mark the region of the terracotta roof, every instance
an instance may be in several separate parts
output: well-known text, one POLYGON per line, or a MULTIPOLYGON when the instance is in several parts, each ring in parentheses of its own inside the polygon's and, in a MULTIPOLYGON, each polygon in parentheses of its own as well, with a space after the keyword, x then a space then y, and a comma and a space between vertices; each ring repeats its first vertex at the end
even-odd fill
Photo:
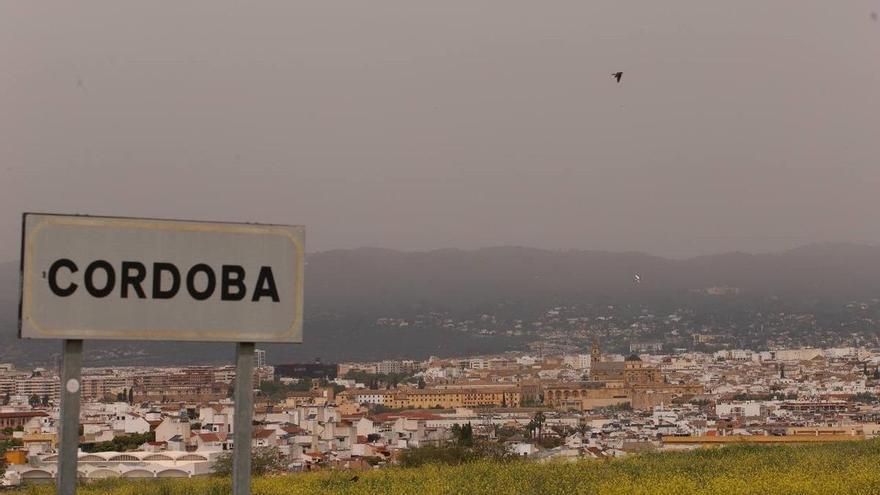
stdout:
POLYGON ((201 433, 197 435, 201 441, 206 442, 218 442, 222 440, 219 437, 216 433, 201 433))
POLYGON ((258 430, 254 430, 252 434, 253 438, 269 438, 276 431, 269 429, 260 429, 258 430))
POLYGON ((375 416, 375 419, 380 422, 393 421, 400 418, 404 418, 414 420, 436 420, 443 419, 443 417, 435 414, 423 412, 409 412, 405 411, 398 413, 382 413, 375 416))
POLYGON ((0 418, 24 418, 41 417, 45 417, 49 415, 42 411, 23 411, 19 412, 0 412, 0 418))

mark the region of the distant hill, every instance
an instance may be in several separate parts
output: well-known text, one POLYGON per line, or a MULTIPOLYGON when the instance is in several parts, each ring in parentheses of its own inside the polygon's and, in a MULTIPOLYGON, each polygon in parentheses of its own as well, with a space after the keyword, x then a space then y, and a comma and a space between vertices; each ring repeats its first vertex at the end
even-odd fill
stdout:
POLYGON ((409 253, 378 249, 362 249, 317 253, 308 258, 307 283, 310 302, 317 307, 336 307, 369 311, 403 310, 418 306, 443 307, 454 310, 477 308, 503 300, 571 303, 598 297, 636 301, 672 296, 692 290, 716 286, 736 287, 745 293, 762 296, 775 295, 793 298, 823 298, 844 299, 880 296, 880 247, 849 244, 818 244, 776 254, 731 253, 680 260, 671 260, 639 253, 615 253, 592 251, 554 251, 526 248, 503 247, 474 250, 443 250, 409 253), (634 284, 634 274, 641 276, 641 284, 634 284))
MULTIPOLYGON (((616 253, 593 251, 555 251, 515 247, 502 247, 473 250, 448 249, 423 252, 406 252, 369 248, 329 251, 308 255, 306 271, 306 344, 276 348, 287 359, 376 359, 398 355, 402 347, 412 356, 491 351, 517 344, 504 339, 476 339, 437 333, 393 332, 372 327, 371 322, 382 316, 405 316, 425 311, 443 311, 464 315, 493 310, 501 302, 526 314, 552 305, 596 302, 685 303, 690 293, 710 287, 737 287, 742 298, 777 296, 796 303, 814 301, 840 302, 856 299, 880 298, 880 247, 840 243, 811 245, 776 254, 728 253, 676 261, 640 253, 616 253), (640 275, 641 283, 634 283, 634 274, 640 275)), ((18 262, 0 263, 0 360, 51 361, 59 343, 20 343, 16 337, 18 289, 18 262)), ((229 362, 229 346, 198 344, 168 346, 105 343, 88 345, 103 352, 100 359, 112 362, 190 361, 229 362)))

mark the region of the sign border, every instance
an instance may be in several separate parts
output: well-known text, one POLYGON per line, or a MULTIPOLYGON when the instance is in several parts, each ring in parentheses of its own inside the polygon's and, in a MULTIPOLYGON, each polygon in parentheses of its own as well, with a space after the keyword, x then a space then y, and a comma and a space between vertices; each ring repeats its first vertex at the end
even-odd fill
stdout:
MULTIPOLYGON (((301 225, 289 225, 148 218, 25 212, 22 216, 22 239, 20 265, 20 288, 18 334, 19 339, 76 339, 166 341, 296 343, 302 343, 304 268, 304 246, 305 228, 301 225), (142 328, 136 336, 126 337, 121 330, 69 329, 63 331, 43 328, 31 315, 33 272, 33 236, 49 224, 107 228, 117 227, 192 232, 236 233, 280 235, 290 239, 296 250, 294 290, 294 306, 293 324, 283 333, 252 333, 235 337, 225 336, 231 330, 211 330, 189 331, 142 328), (35 217, 45 217, 28 232, 28 216, 35 217), (23 336, 25 320, 33 331, 33 335, 23 336), (145 338, 144 334, 150 334, 152 338, 145 338)), ((247 329, 238 329, 241 333, 247 329)))

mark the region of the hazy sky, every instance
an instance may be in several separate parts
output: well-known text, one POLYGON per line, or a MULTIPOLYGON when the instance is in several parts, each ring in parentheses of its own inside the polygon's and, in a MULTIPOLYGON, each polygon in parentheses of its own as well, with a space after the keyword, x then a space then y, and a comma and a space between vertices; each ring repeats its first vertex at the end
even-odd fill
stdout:
POLYGON ((448 0, 438 1, 96 1, 80 2, 4 0, 0 12, 0 260, 18 259, 20 212, 41 211, 306 224, 309 251, 370 245, 408 249, 501 245, 646 251, 673 257, 731 250, 775 250, 816 241, 880 242, 880 27, 869 14, 880 9, 880 0, 590 1, 448 0), (609 73, 625 71, 619 86, 609 73))

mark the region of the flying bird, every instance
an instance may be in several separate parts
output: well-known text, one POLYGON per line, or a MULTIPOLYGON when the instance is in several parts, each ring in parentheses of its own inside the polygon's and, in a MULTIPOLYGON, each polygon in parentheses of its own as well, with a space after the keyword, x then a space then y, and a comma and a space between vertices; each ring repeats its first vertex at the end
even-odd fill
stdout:
POLYGON ((621 70, 620 72, 612 73, 612 77, 616 78, 616 80, 619 84, 620 83, 623 73, 621 70))
POLYGON ((640 275, 636 274, 634 274, 633 279, 635 284, 639 284, 641 283, 641 279, 640 275))

